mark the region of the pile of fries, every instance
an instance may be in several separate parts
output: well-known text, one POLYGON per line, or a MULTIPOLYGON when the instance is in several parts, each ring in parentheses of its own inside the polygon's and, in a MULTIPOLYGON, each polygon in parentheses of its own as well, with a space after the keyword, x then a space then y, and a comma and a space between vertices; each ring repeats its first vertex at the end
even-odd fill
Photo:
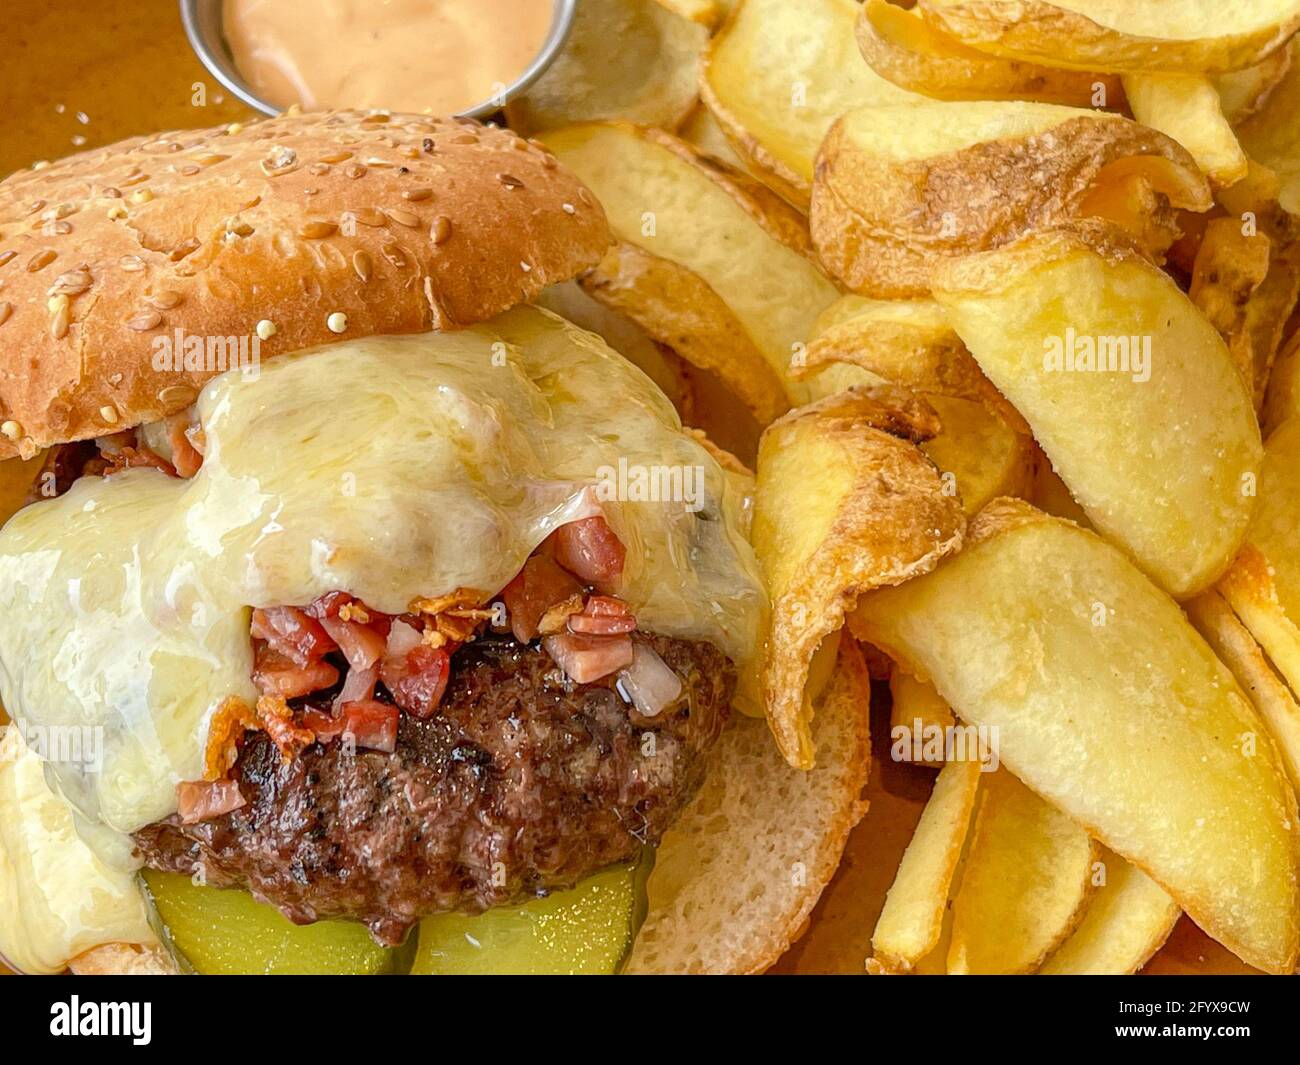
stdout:
POLYGON ((1267 972, 1293 972, 1300 949, 1300 707, 1300 35, 1296 0, 918 0, 585 0, 567 57, 510 116, 579 174, 605 206, 619 242, 561 303, 666 384, 685 419, 756 467, 753 537, 774 604, 760 697, 779 750, 793 768, 819 774, 814 704, 839 651, 855 640, 892 700, 893 757, 934 784, 873 930, 869 972, 1133 973, 1148 963, 1183 914, 1246 963, 1267 972), (597 45, 621 26, 619 64, 597 45))

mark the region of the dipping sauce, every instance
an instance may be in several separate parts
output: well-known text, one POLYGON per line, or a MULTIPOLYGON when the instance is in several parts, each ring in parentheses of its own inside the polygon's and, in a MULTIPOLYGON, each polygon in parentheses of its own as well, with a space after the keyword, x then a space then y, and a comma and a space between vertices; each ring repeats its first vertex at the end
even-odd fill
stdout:
POLYGON ((462 111, 491 98, 520 76, 541 49, 553 20, 552 0, 224 0, 223 11, 224 32, 237 68, 257 95, 283 109, 296 102, 306 109, 341 107, 377 108, 446 114, 462 111))

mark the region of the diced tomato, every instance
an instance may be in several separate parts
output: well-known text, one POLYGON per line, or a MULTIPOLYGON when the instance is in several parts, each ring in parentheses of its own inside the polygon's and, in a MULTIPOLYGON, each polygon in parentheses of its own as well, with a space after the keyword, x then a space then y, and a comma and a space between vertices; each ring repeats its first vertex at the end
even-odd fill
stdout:
POLYGON ((379 668, 377 664, 365 670, 350 668, 346 676, 341 689, 332 702, 335 709, 345 703, 357 700, 373 698, 375 686, 378 681, 379 673, 379 668))
POLYGON ((189 431, 191 426, 188 416, 183 412, 167 419, 168 440, 171 447, 173 464, 177 475, 183 478, 190 478, 202 467, 203 455, 193 445, 189 431))
POLYGON ((256 638, 266 640, 270 647, 303 668, 337 646, 319 622, 297 607, 278 606, 253 610, 250 633, 256 638))
POLYGON ((552 658, 570 679, 579 684, 591 683, 630 665, 633 659, 633 648, 631 637, 627 635, 603 636, 590 636, 566 633, 544 638, 543 645, 552 658))
POLYGON ((594 516, 560 526, 553 534, 556 560, 564 567, 587 583, 599 585, 615 582, 623 572, 626 554, 624 546, 602 516, 594 516))
POLYGON ((316 598, 306 607, 304 612, 315 619, 332 618, 337 617, 341 608, 345 605, 357 602, 354 596, 344 591, 337 590, 326 593, 316 598))
POLYGON ((577 634, 606 636, 634 632, 637 626, 636 620, 625 602, 614 597, 595 595, 588 599, 581 613, 570 615, 567 620, 569 630, 577 634))
POLYGON ((582 587, 573 574, 559 565, 547 554, 538 553, 529 558, 520 572, 502 591, 501 597, 507 609, 512 630, 517 640, 525 643, 537 638, 540 621, 549 608, 575 595, 581 595, 582 587))
POLYGON ((451 644, 438 649, 421 642, 399 659, 386 657, 381 666, 380 678, 399 707, 418 718, 426 718, 433 714, 443 697, 449 678, 451 644))
POLYGON ((337 684, 339 676, 338 669, 321 658, 302 667, 266 644, 261 644, 257 651, 252 679, 263 694, 279 696, 287 701, 337 684))
POLYGON ((301 713, 301 720, 303 727, 310 730, 320 742, 327 743, 338 737, 343 731, 345 727, 345 720, 340 716, 334 715, 315 708, 309 708, 301 713))
POLYGON ((384 636, 369 626, 352 621, 345 621, 337 617, 325 617, 320 620, 320 624, 337 645, 353 669, 366 670, 372 667, 384 653, 386 641, 384 636))
POLYGON ((391 753, 395 750, 399 716, 399 708, 371 699, 355 701, 342 705, 339 715, 343 722, 342 734, 353 736, 357 747, 373 749, 391 753))
POLYGON ((223 779, 218 781, 184 782, 177 785, 178 813, 183 823, 191 824, 221 816, 245 805, 246 800, 240 792, 237 781, 223 779))

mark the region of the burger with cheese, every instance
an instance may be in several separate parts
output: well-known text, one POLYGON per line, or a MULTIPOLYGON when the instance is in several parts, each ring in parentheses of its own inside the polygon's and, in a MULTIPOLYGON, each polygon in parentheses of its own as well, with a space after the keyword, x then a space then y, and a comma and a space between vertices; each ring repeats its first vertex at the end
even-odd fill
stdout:
MULTIPOLYGON (((10 718, 0 750, 0 953, 18 970, 258 972, 615 971, 644 919, 651 855, 711 775, 766 765, 757 729, 726 724, 762 641, 768 606, 745 530, 749 479, 734 461, 688 430, 649 379, 602 340, 527 302, 598 261, 611 241, 600 204, 543 149, 508 132, 459 120, 342 111, 132 140, 0 182, 0 448, 30 486, 30 500, 0 531, 0 695, 10 718), (635 494, 629 474, 694 490, 635 494), (720 735, 744 737, 724 757, 720 735)), ((799 911, 751 912, 769 953, 787 944, 799 911)), ((732 826, 746 836, 779 831, 774 811, 749 799, 759 821, 732 826)), ((783 776, 771 793, 794 822, 807 815, 783 776)), ((851 825, 857 794, 816 813, 851 825)), ((851 773, 830 790, 853 793, 851 773)))

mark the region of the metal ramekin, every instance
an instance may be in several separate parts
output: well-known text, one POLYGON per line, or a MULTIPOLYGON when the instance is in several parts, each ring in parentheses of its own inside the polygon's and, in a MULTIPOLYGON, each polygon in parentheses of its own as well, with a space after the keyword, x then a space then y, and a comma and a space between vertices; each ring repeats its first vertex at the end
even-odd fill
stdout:
MULTIPOLYGON (((182 21, 193 50, 216 79, 245 104, 268 115, 277 115, 280 109, 256 95, 247 85, 235 65, 222 31, 222 0, 179 0, 182 21)), ((518 79, 507 86, 503 95, 460 112, 462 116, 483 119, 499 111, 502 100, 508 101, 525 91, 552 63, 569 35, 574 19, 578 0, 553 0, 553 16, 550 31, 539 52, 518 79)))

